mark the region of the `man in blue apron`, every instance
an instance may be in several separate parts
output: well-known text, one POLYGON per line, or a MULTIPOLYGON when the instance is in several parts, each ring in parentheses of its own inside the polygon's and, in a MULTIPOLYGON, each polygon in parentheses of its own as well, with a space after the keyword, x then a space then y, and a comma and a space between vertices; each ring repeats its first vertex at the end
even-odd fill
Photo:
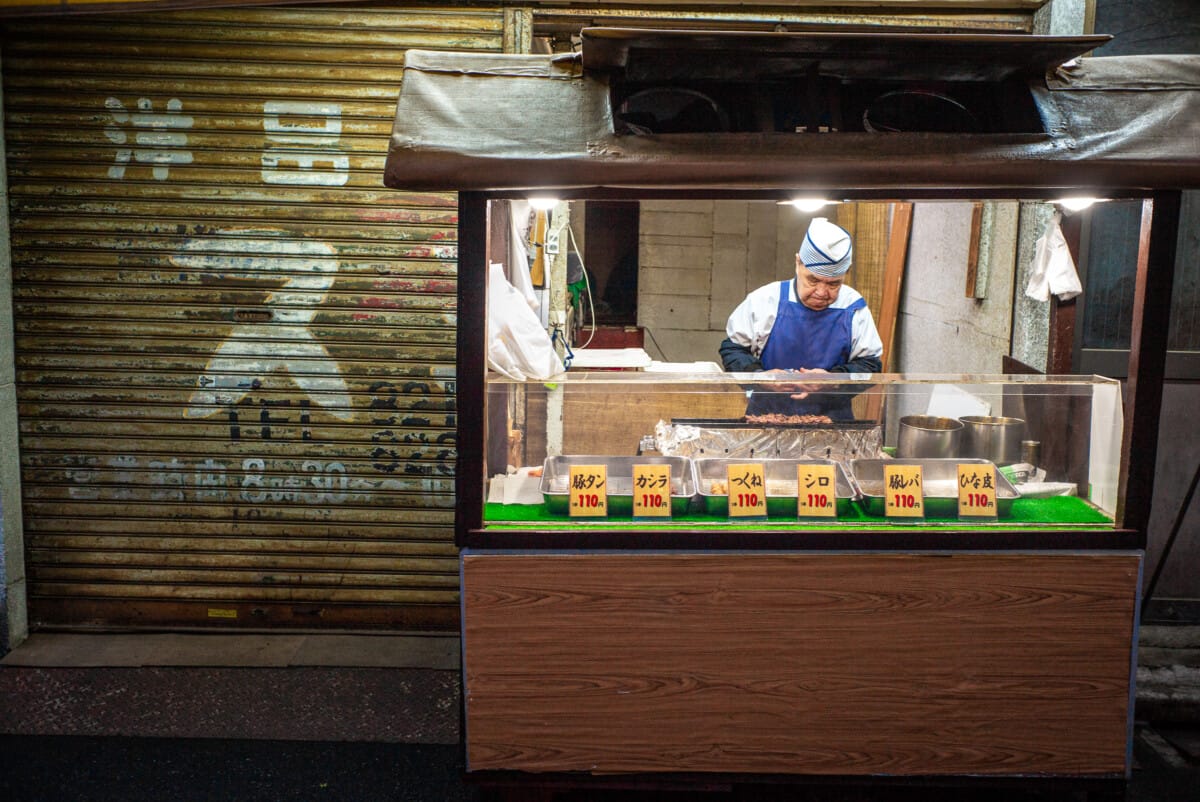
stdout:
POLYGON ((882 344, 870 312, 860 293, 842 283, 852 263, 852 241, 848 232, 824 218, 813 218, 796 258, 796 278, 770 284, 751 292, 727 319, 727 337, 719 348, 725 370, 733 372, 759 372, 767 379, 795 379, 795 383, 763 387, 751 396, 746 415, 827 415, 835 421, 853 420, 848 392, 819 392, 820 383, 802 383, 804 374, 839 373, 875 373, 881 371, 882 344))

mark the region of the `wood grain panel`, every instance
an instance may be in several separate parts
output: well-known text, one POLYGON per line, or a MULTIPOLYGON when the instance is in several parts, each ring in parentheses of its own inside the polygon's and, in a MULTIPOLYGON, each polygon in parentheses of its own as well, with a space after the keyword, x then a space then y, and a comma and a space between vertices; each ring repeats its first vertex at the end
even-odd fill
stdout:
POLYGON ((733 391, 697 393, 662 392, 660 387, 653 393, 637 397, 633 403, 627 393, 576 393, 565 396, 563 416, 563 448, 565 454, 635 455, 642 435, 654 434, 656 423, 680 417, 697 418, 742 418, 746 409, 746 395, 735 386, 733 391))
POLYGON ((463 558, 465 685, 469 769, 617 772, 678 771, 825 774, 1095 774, 1125 772, 1132 633, 1140 554, 612 554, 467 554, 463 558))

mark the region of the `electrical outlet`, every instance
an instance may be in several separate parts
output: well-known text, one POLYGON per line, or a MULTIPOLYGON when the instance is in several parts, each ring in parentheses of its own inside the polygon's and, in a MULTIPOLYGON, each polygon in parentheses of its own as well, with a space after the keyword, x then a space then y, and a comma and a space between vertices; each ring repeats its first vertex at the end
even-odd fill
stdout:
POLYGON ((559 251, 559 232, 554 231, 552 232, 547 232, 544 249, 549 254, 557 254, 559 251))

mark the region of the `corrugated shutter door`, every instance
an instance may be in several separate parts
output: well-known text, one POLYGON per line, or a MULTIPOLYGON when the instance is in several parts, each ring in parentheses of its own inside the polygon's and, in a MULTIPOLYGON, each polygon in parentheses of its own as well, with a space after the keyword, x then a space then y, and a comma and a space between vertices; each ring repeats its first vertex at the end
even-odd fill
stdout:
POLYGON ((381 175, 406 48, 501 50, 502 20, 499 9, 393 10, 340 7, 214 10, 13 22, 4 28, 3 67, 12 236, 17 366, 30 613, 33 625, 90 624, 449 628, 457 621, 457 564, 453 533, 456 205, 452 194, 420 195, 383 189, 381 175))

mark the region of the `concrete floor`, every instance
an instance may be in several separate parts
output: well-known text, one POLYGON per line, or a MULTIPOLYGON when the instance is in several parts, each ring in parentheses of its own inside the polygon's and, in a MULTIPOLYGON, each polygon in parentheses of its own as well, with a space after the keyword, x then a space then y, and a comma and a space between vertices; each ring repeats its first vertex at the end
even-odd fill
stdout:
POLYGON ((460 686, 457 637, 362 635, 88 634, 36 633, 0 662, 0 734, 262 739, 454 744, 458 743, 460 686))
POLYGON ((460 663, 459 638, 455 635, 406 635, 168 633, 122 633, 88 634, 51 632, 34 634, 0 661, 0 665, 31 667, 140 667, 144 666, 239 667, 306 667, 325 666, 346 667, 416 668, 457 671, 460 663))
MULTIPOLYGON (((82 634, 38 633, 0 662, 0 798, 44 800, 333 799, 475 800, 482 795, 463 779, 459 749, 460 699, 458 638, 451 636, 369 635, 82 634)), ((1192 717, 1193 677, 1200 659, 1200 628, 1143 630, 1133 772, 1128 798, 1132 802, 1200 802, 1200 718, 1192 717)), ((770 790, 769 798, 800 802, 859 802, 863 800, 946 802, 965 798, 959 790, 939 788, 816 788, 770 790)), ((768 801, 761 790, 712 790, 703 793, 563 792, 540 799, 561 802, 600 800, 686 802, 768 801)), ((1033 792, 1011 789, 971 791, 971 800, 1014 802, 1064 802, 1081 798, 1068 788, 1033 792)))

